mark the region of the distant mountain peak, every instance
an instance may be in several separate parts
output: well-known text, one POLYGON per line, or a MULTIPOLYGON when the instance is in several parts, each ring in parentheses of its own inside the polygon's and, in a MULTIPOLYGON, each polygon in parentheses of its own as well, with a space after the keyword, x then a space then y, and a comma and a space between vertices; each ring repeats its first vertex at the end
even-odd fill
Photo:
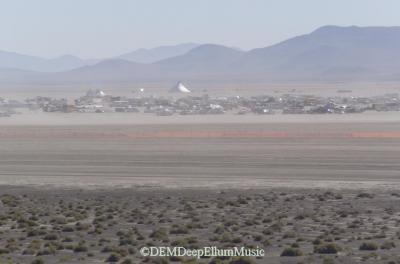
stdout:
POLYGON ((230 50, 234 50, 230 48, 222 45, 216 44, 203 44, 196 47, 189 51, 190 52, 207 51, 213 51, 230 50))
POLYGON ((157 47, 150 49, 139 49, 132 52, 128 53, 118 56, 119 58, 139 63, 152 63, 173 57, 182 55, 199 46, 201 44, 191 43, 182 43, 184 44, 172 45, 166 45, 157 47))
POLYGON ((47 59, 33 56, 16 53, 17 52, 0 51, 0 68, 12 68, 30 71, 43 72, 53 72, 66 71, 75 68, 81 67, 85 65, 84 61, 77 57, 69 55, 59 57, 51 59, 47 59))
POLYGON ((233 47, 229 47, 222 45, 217 44, 213 44, 209 43, 210 44, 203 44, 196 47, 189 51, 189 53, 204 52, 215 52, 226 51, 238 53, 244 53, 243 51, 237 48, 233 47))

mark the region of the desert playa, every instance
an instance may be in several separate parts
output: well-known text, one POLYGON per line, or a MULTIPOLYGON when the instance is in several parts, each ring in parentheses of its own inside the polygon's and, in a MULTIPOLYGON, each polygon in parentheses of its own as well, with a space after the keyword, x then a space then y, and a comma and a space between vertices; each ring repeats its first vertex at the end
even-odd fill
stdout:
POLYGON ((287 120, 278 122, 277 116, 257 117, 259 116, 231 117, 207 117, 208 123, 201 119, 186 117, 187 123, 179 117, 145 117, 133 119, 125 125, 115 123, 118 118, 100 119, 99 115, 78 115, 58 125, 32 125, 28 119, 28 125, 19 124, 3 125, 0 132, 0 183, 5 184, 20 184, 92 187, 93 186, 121 186, 194 187, 261 187, 298 185, 313 186, 326 186, 360 187, 386 186, 393 189, 398 183, 400 148, 400 123, 396 120, 400 117, 394 114, 382 117, 374 116, 355 115, 352 123, 352 115, 318 116, 284 116, 287 120), (97 121, 97 125, 81 125, 84 119, 90 124, 97 121), (104 122, 112 120, 113 126, 104 122), (157 124, 158 119, 164 121, 157 124), (253 122, 258 117, 258 123, 253 122))
POLYGON ((241 116, 233 115, 203 117, 173 116, 164 117, 118 114, 70 114, 61 116, 41 114, 22 120, 18 115, 2 120, 0 134, 0 263, 227 263, 397 263, 399 240, 398 228, 400 211, 397 200, 400 195, 400 125, 398 113, 387 112, 374 114, 241 116), (139 253, 140 247, 149 246, 183 246, 189 248, 199 248, 208 246, 262 248, 267 252, 264 258, 210 258, 196 259, 185 257, 146 258, 139 253))

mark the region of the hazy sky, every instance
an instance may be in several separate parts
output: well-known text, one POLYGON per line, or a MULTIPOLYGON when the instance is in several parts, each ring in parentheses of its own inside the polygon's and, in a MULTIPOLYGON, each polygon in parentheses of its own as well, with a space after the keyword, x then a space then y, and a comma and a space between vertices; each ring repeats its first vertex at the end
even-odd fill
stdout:
POLYGON ((293 36, 307 33, 323 25, 360 25, 400 26, 400 0, 394 0, 235 0, 0 0, 0 50, 4 50, 46 57, 52 57, 64 54, 72 54, 87 58, 108 57, 143 47, 148 48, 161 45, 186 42, 215 43, 239 47, 245 49, 267 46, 293 36))

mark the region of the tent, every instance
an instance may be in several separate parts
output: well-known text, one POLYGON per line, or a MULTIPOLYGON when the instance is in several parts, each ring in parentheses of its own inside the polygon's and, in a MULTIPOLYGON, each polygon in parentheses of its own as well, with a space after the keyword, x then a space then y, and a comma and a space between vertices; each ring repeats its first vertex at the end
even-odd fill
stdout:
POLYGON ((170 91, 170 92, 177 93, 188 93, 192 92, 181 82, 178 82, 170 91))

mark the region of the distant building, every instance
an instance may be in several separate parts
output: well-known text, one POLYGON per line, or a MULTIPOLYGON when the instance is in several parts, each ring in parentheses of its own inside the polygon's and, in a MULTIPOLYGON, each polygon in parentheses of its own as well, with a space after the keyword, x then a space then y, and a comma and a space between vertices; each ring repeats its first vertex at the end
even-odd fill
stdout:
POLYGON ((101 98, 105 96, 106 94, 101 90, 93 90, 91 89, 87 91, 86 95, 87 97, 96 98, 101 98))

